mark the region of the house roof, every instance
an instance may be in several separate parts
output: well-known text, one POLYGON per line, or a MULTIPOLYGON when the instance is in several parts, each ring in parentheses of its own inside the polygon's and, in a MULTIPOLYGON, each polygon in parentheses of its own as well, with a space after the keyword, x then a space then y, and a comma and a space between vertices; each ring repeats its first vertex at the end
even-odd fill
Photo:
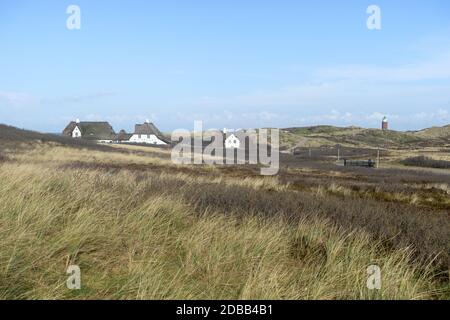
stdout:
POLYGON ((157 136, 161 135, 162 137, 162 134, 156 127, 153 123, 147 123, 147 122, 143 124, 136 124, 135 127, 135 134, 153 134, 157 136))
POLYGON ((122 129, 116 136, 116 139, 114 140, 121 141, 127 141, 131 138, 133 134, 127 133, 126 132, 126 131, 122 129))
POLYGON ((252 141, 253 142, 258 143, 257 140, 257 136, 254 136, 250 135, 250 133, 243 130, 239 130, 239 131, 232 132, 224 134, 224 143, 228 143, 233 142, 230 138, 236 137, 241 147, 244 146, 248 147, 252 141))
POLYGON ((142 124, 136 124, 135 126, 135 130, 134 134, 152 134, 159 138, 161 140, 167 143, 170 143, 159 130, 153 123, 146 122, 142 124))
POLYGON ((226 134, 225 137, 225 141, 231 140, 232 139, 237 139, 239 142, 240 138, 238 136, 233 133, 229 134, 226 134))
POLYGON ((239 140, 246 139, 248 137, 248 133, 245 133, 247 132, 241 130, 241 131, 230 132, 225 134, 224 135, 225 139, 230 139, 228 138, 234 137, 238 139, 239 140))
POLYGON ((96 140, 111 140, 115 138, 115 133, 111 125, 107 122, 79 122, 71 121, 68 125, 63 131, 63 135, 71 136, 74 129, 78 127, 81 132, 81 136, 85 139, 96 140))

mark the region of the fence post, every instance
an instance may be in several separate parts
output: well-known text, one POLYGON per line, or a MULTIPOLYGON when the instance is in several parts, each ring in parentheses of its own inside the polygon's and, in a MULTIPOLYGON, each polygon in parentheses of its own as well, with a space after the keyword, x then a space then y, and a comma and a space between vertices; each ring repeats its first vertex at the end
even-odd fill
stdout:
POLYGON ((377 152, 377 161, 376 168, 378 169, 379 168, 380 156, 380 151, 378 147, 377 152))

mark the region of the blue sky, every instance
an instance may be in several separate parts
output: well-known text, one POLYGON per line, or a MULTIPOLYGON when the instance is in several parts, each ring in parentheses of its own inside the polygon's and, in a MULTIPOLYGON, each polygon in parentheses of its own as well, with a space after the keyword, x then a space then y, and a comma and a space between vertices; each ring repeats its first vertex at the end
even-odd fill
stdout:
POLYGON ((387 115, 392 129, 409 130, 450 123, 450 1, 354 0, 302 1, 272 0, 159 1, 53 0, 29 1, 0 1, 0 122, 34 130, 58 132, 72 119, 110 121, 116 130, 131 130, 135 123, 150 119, 165 132, 180 128, 193 129, 193 120, 203 120, 205 128, 282 127, 324 124, 378 127, 383 115, 387 115), (366 25, 368 5, 376 4, 381 8, 382 30, 369 30, 366 25), (73 3, 81 8, 81 30, 68 30, 66 8, 73 3))

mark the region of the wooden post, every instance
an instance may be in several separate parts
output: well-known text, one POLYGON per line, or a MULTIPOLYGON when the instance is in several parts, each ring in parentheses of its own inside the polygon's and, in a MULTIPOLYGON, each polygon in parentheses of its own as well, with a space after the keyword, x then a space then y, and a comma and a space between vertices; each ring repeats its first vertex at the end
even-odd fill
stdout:
POLYGON ((376 164, 377 170, 379 168, 380 156, 380 151, 378 147, 377 152, 377 166, 376 164))
POLYGON ((309 157, 311 157, 311 148, 309 148, 309 157))
POLYGON ((337 161, 340 161, 340 147, 338 147, 337 150, 337 161))

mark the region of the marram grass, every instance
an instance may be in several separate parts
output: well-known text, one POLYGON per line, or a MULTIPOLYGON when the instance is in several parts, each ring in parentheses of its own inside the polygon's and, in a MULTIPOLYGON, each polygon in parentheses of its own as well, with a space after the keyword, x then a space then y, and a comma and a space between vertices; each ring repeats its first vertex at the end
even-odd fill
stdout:
MULTIPOLYGON (((183 201, 176 190, 163 190, 157 193, 145 192, 144 184, 155 183, 163 184, 166 180, 189 179, 188 175, 164 173, 149 173, 140 178, 137 173, 124 170, 113 173, 92 169, 60 168, 59 164, 81 156, 89 151, 70 152, 70 159, 65 159, 63 151, 52 155, 43 152, 41 162, 38 154, 0 165, 0 299, 424 299, 437 297, 431 274, 410 264, 409 249, 388 251, 363 232, 355 231, 349 234, 322 220, 304 220, 294 224, 276 218, 266 219, 243 215, 224 215, 211 208, 199 209, 183 201), (366 286, 368 265, 377 264, 382 269, 382 286, 380 290, 369 290, 366 286), (74 264, 80 266, 82 289, 70 290, 66 287, 67 267, 74 264)), ((239 182, 217 179, 216 183, 237 183, 256 189, 271 186, 274 182, 255 178, 253 187, 251 179, 239 182)), ((118 161, 146 161, 136 156, 112 155, 111 159, 118 161)))

